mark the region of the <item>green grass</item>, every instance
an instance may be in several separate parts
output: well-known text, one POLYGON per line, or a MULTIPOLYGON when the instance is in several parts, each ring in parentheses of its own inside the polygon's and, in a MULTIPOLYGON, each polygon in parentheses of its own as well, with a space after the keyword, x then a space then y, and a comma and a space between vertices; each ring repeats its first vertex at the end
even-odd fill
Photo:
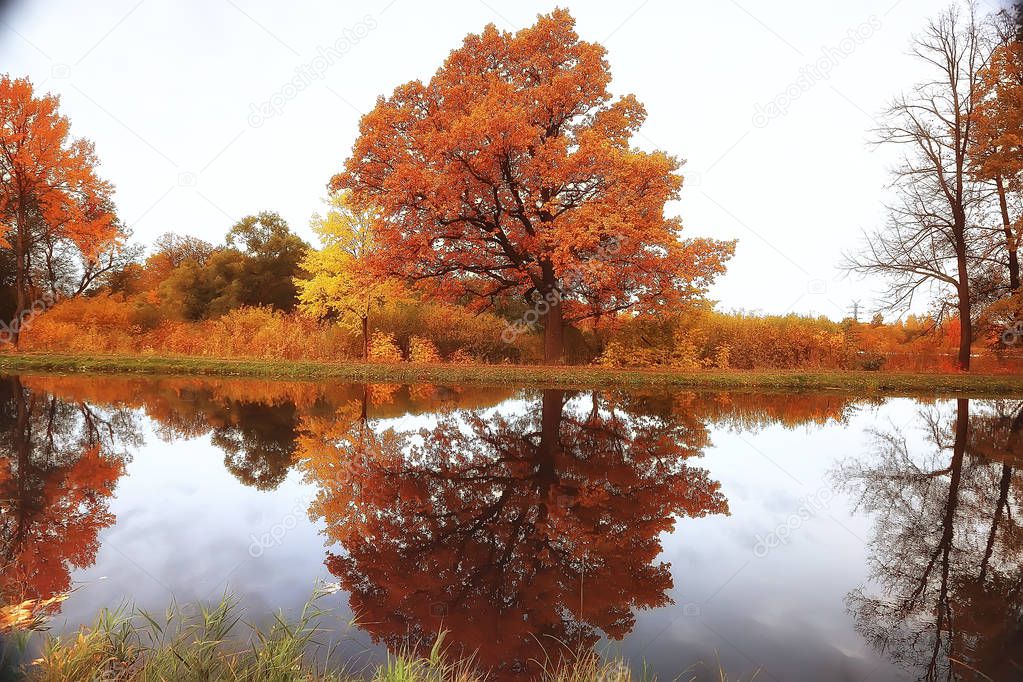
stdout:
MULTIPOLYGON (((226 595, 217 605, 180 607, 173 605, 160 615, 134 609, 103 610, 92 625, 66 637, 46 637, 41 657, 14 674, 27 682, 65 682, 95 680, 118 682, 209 682, 481 682, 489 678, 487 672, 478 670, 471 658, 459 661, 446 658, 445 633, 441 632, 427 654, 418 656, 409 652, 388 655, 386 662, 375 668, 353 673, 335 661, 335 646, 324 643, 329 635, 319 624, 330 613, 317 607, 317 601, 330 592, 317 592, 296 621, 288 622, 280 613, 268 630, 246 624, 234 599, 226 595)), ((545 682, 628 682, 655 679, 645 671, 635 676, 621 658, 605 659, 589 650, 554 660, 534 662, 545 682)), ((719 664, 710 673, 721 682, 729 681, 719 664)), ((675 679, 693 681, 695 667, 675 679)))
POLYGON ((194 375, 288 379, 331 379, 404 383, 469 384, 564 388, 638 387, 667 387, 713 389, 771 389, 803 391, 835 391, 910 395, 959 393, 980 396, 1023 395, 1023 375, 1014 375, 875 372, 823 370, 792 371, 770 370, 759 371, 723 370, 617 369, 589 366, 464 365, 439 364, 433 365, 353 363, 332 364, 311 362, 193 357, 59 355, 8 353, 0 355, 0 372, 18 373, 44 372, 48 373, 194 375))

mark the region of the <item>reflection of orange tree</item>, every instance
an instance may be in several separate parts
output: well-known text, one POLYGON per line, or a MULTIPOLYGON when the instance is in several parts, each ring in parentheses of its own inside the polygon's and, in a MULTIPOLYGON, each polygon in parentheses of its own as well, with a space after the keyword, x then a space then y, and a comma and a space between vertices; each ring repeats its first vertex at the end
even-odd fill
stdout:
POLYGON ((875 537, 871 543, 870 566, 882 594, 869 594, 864 588, 852 592, 848 600, 859 631, 879 649, 926 680, 1017 680, 1023 675, 1023 531, 1019 517, 1023 507, 1023 478, 1018 470, 1023 439, 1023 403, 999 402, 971 418, 969 401, 961 398, 951 421, 935 409, 922 415, 930 449, 917 453, 900 431, 875 433, 875 459, 848 463, 839 470, 839 479, 861 494, 865 510, 878 514, 875 537))
POLYGON ((634 609, 664 606, 673 581, 668 566, 655 561, 661 549, 658 535, 673 528, 675 518, 727 513, 727 503, 705 471, 686 464, 708 444, 707 433, 699 422, 625 415, 593 398, 592 407, 578 412, 566 407, 564 391, 544 391, 541 403, 521 417, 487 416, 477 411, 443 415, 436 427, 413 434, 377 433, 358 415, 338 429, 336 422, 309 440, 317 455, 307 463, 309 476, 321 486, 310 512, 326 521, 326 533, 342 552, 328 555, 327 565, 350 593, 353 610, 375 639, 391 646, 427 646, 443 627, 484 667, 500 672, 523 671, 562 646, 593 646, 602 631, 611 638, 623 638, 634 627, 634 609))
MULTIPOLYGON (((114 441, 134 442, 135 435, 126 413, 103 415, 86 405, 68 403, 27 391, 15 377, 0 384, 0 573, 0 601, 5 607, 25 603, 27 608, 22 612, 4 611, 8 617, 30 619, 43 613, 31 607, 68 591, 71 586, 70 570, 90 566, 96 559, 99 531, 114 522, 107 506, 115 485, 124 470, 125 455, 112 454, 114 441)), ((53 611, 55 604, 49 603, 42 611, 53 611)), ((0 628, 17 624, 0 622, 0 628)))
POLYGON ((212 444, 224 452, 225 467, 242 483, 264 490, 274 489, 285 479, 293 463, 297 439, 303 420, 316 420, 322 416, 332 419, 362 399, 362 394, 368 391, 373 416, 394 416, 460 405, 491 404, 510 394, 507 390, 479 388, 452 389, 429 386, 374 385, 367 389, 361 386, 327 383, 171 378, 143 379, 72 377, 30 377, 25 384, 35 390, 48 392, 65 400, 144 409, 147 416, 156 421, 156 434, 167 440, 210 435, 212 444))

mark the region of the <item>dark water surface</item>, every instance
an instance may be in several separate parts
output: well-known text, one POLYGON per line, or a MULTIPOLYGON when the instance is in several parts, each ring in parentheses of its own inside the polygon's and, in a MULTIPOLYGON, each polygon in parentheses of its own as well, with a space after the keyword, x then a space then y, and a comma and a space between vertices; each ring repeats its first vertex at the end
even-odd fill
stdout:
POLYGON ((757 680, 1023 680, 1023 401, 877 399, 838 395, 604 391, 589 392, 154 378, 21 376, 0 378, 0 606, 49 599, 74 589, 66 601, 39 607, 56 633, 70 632, 125 601, 160 612, 171 602, 216 601, 226 590, 237 596, 249 620, 266 624, 277 608, 294 617, 318 584, 337 589, 319 604, 334 609, 341 656, 357 665, 379 663, 388 647, 428 646, 441 630, 500 680, 535 677, 537 662, 566 648, 593 647, 671 679, 699 661, 722 665, 733 677, 761 670, 757 680))

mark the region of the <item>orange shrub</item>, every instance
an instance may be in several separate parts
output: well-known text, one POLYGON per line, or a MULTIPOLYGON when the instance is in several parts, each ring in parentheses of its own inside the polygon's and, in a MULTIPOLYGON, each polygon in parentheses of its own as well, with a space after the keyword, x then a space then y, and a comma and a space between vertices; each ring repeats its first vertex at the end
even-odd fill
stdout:
POLYGON ((379 331, 374 332, 370 340, 368 354, 369 360, 377 362, 399 362, 403 360, 402 354, 393 336, 384 332, 379 331))
POLYGON ((130 354, 166 354, 195 356, 326 361, 337 361, 355 357, 356 340, 353 335, 334 326, 322 324, 297 314, 287 314, 267 308, 240 308, 216 319, 197 323, 166 321, 148 330, 137 317, 142 314, 135 305, 118 297, 105 295, 61 302, 48 313, 33 320, 23 335, 22 348, 27 351, 43 352, 130 354))
POLYGON ((410 340, 409 355, 409 360, 414 363, 435 363, 440 362, 441 358, 436 346, 430 339, 417 336, 413 336, 410 340))

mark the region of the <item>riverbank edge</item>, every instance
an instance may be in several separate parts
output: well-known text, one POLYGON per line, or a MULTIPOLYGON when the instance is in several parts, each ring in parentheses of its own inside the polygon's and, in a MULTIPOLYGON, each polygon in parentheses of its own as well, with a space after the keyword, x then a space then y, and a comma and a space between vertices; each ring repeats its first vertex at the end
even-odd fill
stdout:
POLYGON ((697 389, 769 389, 807 391, 849 391, 888 394, 960 394, 1023 397, 1023 375, 893 373, 852 371, 788 371, 625 369, 584 366, 556 366, 344 363, 332 364, 316 362, 164 356, 122 356, 0 353, 0 372, 11 373, 41 372, 48 373, 207 376, 290 380, 323 380, 372 381, 409 384, 423 383, 565 388, 659 387, 697 389))

